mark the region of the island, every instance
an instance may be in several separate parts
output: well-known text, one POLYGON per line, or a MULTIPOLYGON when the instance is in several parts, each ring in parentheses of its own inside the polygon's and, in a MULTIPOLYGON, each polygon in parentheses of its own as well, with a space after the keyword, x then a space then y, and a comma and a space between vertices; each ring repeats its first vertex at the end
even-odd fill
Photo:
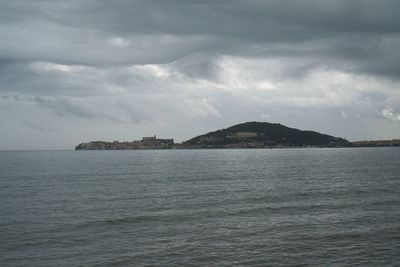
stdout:
POLYGON ((390 147, 400 146, 400 139, 367 141, 357 141, 351 142, 342 138, 307 130, 301 130, 288 127, 278 123, 259 122, 253 121, 235 125, 225 129, 222 129, 197 136, 181 143, 174 143, 174 139, 160 139, 155 136, 149 137, 143 137, 142 140, 126 141, 122 142, 118 141, 109 142, 103 141, 93 141, 86 143, 81 143, 74 148, 77 150, 127 150, 170 149, 192 149, 245 148, 304 148, 317 147, 321 148, 328 147, 390 147))
POLYGON ((208 148, 274 148, 297 147, 348 147, 352 144, 345 139, 324 134, 313 131, 304 131, 282 125, 278 123, 258 122, 246 122, 224 129, 219 130, 201 135, 180 143, 174 143, 174 139, 160 139, 155 136, 151 137, 143 137, 142 140, 127 141, 123 142, 117 141, 110 142, 102 141, 93 141, 86 143, 81 143, 74 148, 77 150, 121 150, 144 149, 185 149, 208 148))
POLYGON ((264 148, 287 147, 345 147, 350 146, 350 142, 345 139, 324 134, 313 131, 305 131, 288 127, 278 123, 256 122, 247 122, 224 129, 219 130, 195 137, 182 143, 182 147, 199 148, 264 148))

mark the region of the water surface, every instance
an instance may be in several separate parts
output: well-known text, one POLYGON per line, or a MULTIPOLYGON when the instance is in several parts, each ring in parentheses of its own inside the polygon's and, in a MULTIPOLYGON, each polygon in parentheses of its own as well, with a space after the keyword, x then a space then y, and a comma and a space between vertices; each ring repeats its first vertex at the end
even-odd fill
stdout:
POLYGON ((227 266, 238 265, 261 266, 299 266, 303 265, 346 266, 400 266, 400 148, 367 148, 345 149, 271 149, 249 150, 174 150, 152 151, 60 151, 0 152, 0 266, 227 266))

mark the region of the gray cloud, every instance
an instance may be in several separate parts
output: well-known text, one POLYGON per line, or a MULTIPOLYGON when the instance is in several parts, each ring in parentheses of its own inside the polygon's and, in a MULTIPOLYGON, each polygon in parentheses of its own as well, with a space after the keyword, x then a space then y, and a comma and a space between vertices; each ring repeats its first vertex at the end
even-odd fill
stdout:
POLYGON ((22 122, 19 124, 23 127, 27 127, 26 128, 35 130, 41 132, 45 132, 58 133, 59 131, 59 130, 46 126, 41 125, 32 123, 28 121, 24 121, 26 122, 22 122))
POLYGON ((313 0, 289 1, 192 0, 80 1, 78 0, 0 1, 0 121, 4 126, 0 131, 0 148, 10 148, 16 139, 36 135, 37 147, 54 148, 69 148, 83 138, 96 139, 138 138, 142 135, 157 133, 182 140, 205 131, 248 120, 263 120, 276 121, 296 127, 314 129, 354 139, 395 138, 400 129, 398 115, 400 111, 400 56, 398 49, 400 42, 400 3, 394 0, 380 1, 313 0), (52 138, 65 142, 48 144, 52 138), (70 128, 77 130, 71 135, 70 128), (90 126, 93 132, 86 129, 90 126))
POLYGON ((323 46, 325 51, 316 51, 328 56, 330 51, 336 51, 333 56, 348 56, 365 58, 370 52, 381 53, 396 47, 400 25, 398 18, 400 4, 395 1, 357 1, 331 0, 322 2, 317 0, 293 1, 235 1, 84 1, 20 1, 3 4, 2 32, 10 37, 3 40, 2 51, 11 53, 15 56, 30 60, 44 60, 90 64, 143 63, 164 63, 175 60, 190 53, 201 51, 213 51, 240 54, 250 53, 248 45, 261 46, 267 55, 274 54, 275 47, 285 47, 283 54, 315 52, 315 49, 306 49, 310 46, 323 46))

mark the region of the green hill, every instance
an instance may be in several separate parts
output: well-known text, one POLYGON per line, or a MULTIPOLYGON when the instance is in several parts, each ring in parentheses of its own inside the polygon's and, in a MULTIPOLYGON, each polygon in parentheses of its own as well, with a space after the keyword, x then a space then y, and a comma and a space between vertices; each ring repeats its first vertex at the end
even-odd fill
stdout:
POLYGON ((195 137, 182 143, 183 146, 197 148, 246 148, 277 147, 306 147, 310 146, 317 147, 345 147, 350 146, 350 142, 344 139, 312 131, 303 131, 298 129, 287 127, 278 123, 256 122, 247 122, 224 129, 219 130, 195 137))

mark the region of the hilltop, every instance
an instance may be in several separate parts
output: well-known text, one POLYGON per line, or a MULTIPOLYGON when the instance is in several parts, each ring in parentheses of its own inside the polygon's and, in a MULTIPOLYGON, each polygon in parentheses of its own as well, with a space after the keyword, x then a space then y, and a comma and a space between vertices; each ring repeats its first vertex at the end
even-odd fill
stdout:
POLYGON ((239 124, 223 129, 207 133, 193 138, 182 143, 182 148, 252 148, 275 147, 346 147, 351 146, 350 142, 345 139, 324 134, 313 131, 305 131, 288 127, 278 123, 257 122, 253 121, 239 124))

